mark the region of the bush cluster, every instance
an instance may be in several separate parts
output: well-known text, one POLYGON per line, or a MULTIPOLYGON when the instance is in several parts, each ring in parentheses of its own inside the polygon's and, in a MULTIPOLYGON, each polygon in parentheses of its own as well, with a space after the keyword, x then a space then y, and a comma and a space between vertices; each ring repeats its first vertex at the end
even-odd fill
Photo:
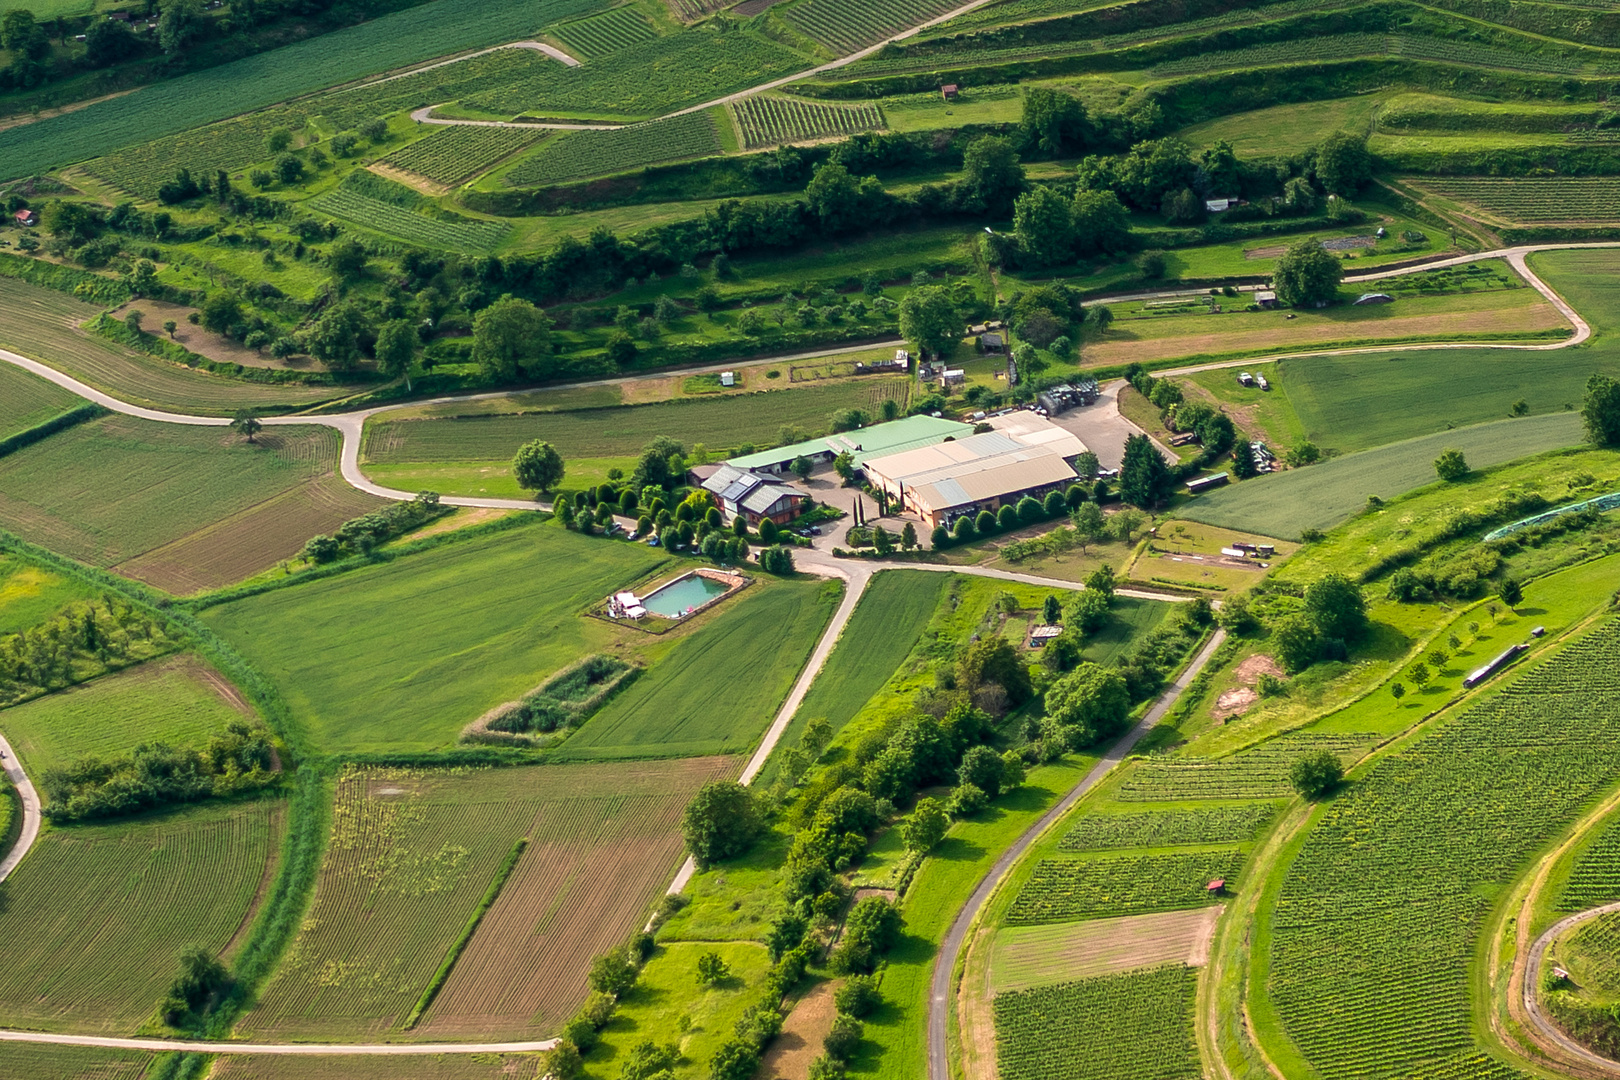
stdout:
POLYGON ((279 781, 272 767, 271 739, 266 729, 238 721, 228 725, 226 732, 212 739, 203 750, 173 748, 161 743, 138 745, 129 756, 107 760, 85 756, 67 768, 48 770, 41 780, 47 800, 44 815, 59 822, 123 816, 151 808, 262 789, 279 781))

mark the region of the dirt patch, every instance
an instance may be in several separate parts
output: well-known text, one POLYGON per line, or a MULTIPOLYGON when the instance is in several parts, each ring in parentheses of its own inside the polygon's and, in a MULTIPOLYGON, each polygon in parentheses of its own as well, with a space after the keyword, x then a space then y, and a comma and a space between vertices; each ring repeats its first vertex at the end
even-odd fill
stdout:
POLYGON ((1256 654, 1243 660, 1234 671, 1238 685, 1219 696, 1212 711, 1216 719, 1226 719, 1244 713, 1260 700, 1260 696, 1255 688, 1262 673, 1277 678, 1285 678, 1285 672, 1271 656, 1263 654, 1256 654))
POLYGON ((63 106, 13 116, 0 119, 0 131, 51 118, 60 115, 75 112, 93 105, 132 93, 134 90, 125 90, 111 94, 79 101, 63 106))
POLYGON ((450 185, 434 181, 415 173, 380 162, 373 163, 367 167, 371 172, 405 185, 425 194, 433 196, 443 196, 452 190, 450 185))
POLYGON ((223 702, 246 717, 254 717, 254 711, 240 691, 215 669, 194 658, 188 657, 186 663, 189 672, 212 689, 223 702))
POLYGON ((686 376, 671 376, 667 377, 636 380, 622 384, 623 398, 624 404, 635 404, 667 401, 681 396, 681 384, 686 376))
POLYGON ((425 526, 409 534, 406 539, 417 540, 478 525, 505 517, 518 512, 491 508, 459 508, 455 512, 425 526))
POLYGON ((968 942, 965 954, 963 972, 958 988, 957 1009, 962 1058, 962 1069, 965 1080, 998 1080, 998 1065, 996 1051, 990 959, 993 951, 995 931, 992 927, 981 927, 968 942))
POLYGON ((761 1080, 806 1080, 811 1062, 820 1054, 824 1041, 835 1019, 834 994, 839 983, 835 981, 826 981, 818 984, 798 1000, 786 1018, 781 1033, 763 1059, 758 1076, 761 1080))
POLYGON ((994 993, 1178 962, 1197 967, 1208 962, 1212 937, 1224 904, 1192 910, 1105 919, 1053 926, 1004 928, 996 933, 991 962, 991 989, 994 993))

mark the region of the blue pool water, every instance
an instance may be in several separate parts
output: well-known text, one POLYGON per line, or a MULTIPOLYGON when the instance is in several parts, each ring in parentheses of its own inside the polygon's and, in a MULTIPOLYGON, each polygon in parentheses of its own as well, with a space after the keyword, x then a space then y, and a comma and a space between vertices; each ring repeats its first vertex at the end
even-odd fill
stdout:
POLYGON ((727 591, 728 587, 725 583, 695 574, 677 580, 660 588, 641 600, 648 611, 665 617, 676 618, 684 614, 688 608, 694 608, 727 591))

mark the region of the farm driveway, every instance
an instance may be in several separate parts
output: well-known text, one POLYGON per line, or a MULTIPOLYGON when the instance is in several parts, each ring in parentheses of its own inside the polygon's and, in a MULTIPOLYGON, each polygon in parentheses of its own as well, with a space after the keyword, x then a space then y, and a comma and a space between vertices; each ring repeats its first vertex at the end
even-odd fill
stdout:
POLYGON ((0 749, 5 775, 17 790, 23 807, 23 821, 21 831, 15 844, 0 862, 0 881, 4 881, 28 853, 39 833, 41 820, 38 795, 8 741, 0 734, 0 749))

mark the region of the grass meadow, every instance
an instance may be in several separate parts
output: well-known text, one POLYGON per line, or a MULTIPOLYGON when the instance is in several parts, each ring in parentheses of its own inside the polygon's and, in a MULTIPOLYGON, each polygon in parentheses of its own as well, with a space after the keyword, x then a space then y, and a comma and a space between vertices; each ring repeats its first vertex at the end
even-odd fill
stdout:
POLYGON ((1207 524, 1297 541, 1305 529, 1329 529, 1364 507, 1370 494, 1386 500, 1435 481, 1433 462, 1447 448, 1461 449, 1472 468, 1481 469, 1582 442, 1584 435, 1579 413, 1559 413, 1544 416, 1499 421, 1408 440, 1300 468, 1251 479, 1187 500, 1174 510, 1175 516, 1207 524))
MULTIPOLYGON (((835 734, 844 728, 886 684, 913 649, 939 603, 950 576, 928 571, 889 570, 876 575, 859 601, 828 660, 798 708, 779 745, 784 748, 796 745, 810 719, 825 718, 835 734)), ((774 754, 760 777, 761 783, 769 783, 775 776, 780 759, 774 754)))
POLYGON ((80 404, 82 399, 48 381, 9 364, 0 363, 0 439, 50 419, 80 404))
POLYGON ((314 745, 327 752, 413 751, 449 747, 463 727, 496 704, 515 699, 584 654, 609 649, 621 631, 580 614, 610 592, 633 585, 667 560, 657 550, 587 537, 538 523, 478 539, 450 544, 394 561, 208 608, 200 616, 276 683, 314 745))
POLYGON ((650 670, 566 740, 555 754, 558 760, 576 761, 642 757, 675 757, 740 753, 751 749, 770 722, 803 667, 842 594, 839 583, 809 580, 759 582, 704 614, 700 626, 654 658, 650 670))
POLYGON ((233 720, 249 715, 246 704, 217 672, 193 655, 181 655, 148 662, 0 711, 0 724, 20 757, 34 773, 66 766, 81 756, 115 757, 144 742, 163 742, 172 746, 198 748, 233 720))
POLYGON ((178 970, 177 957, 183 948, 197 943, 220 954, 245 931, 262 882, 268 879, 279 843, 281 803, 269 799, 195 807, 108 824, 48 828, 5 886, 5 902, 0 907, 0 939, 7 942, 7 962, 0 970, 0 1021, 8 1026, 124 1036, 147 1020, 178 970))
POLYGON ((100 308, 64 294, 10 278, 0 278, 0 346, 49 365, 94 387, 133 404, 203 415, 228 416, 244 406, 265 409, 307 405, 342 395, 342 388, 258 384, 197 371, 131 351, 78 329, 79 325, 101 313, 100 308))
POLYGON ((702 782, 737 769, 734 758, 708 758, 682 762, 439 771, 350 767, 337 779, 332 832, 307 917, 285 960, 242 1026, 257 1037, 350 1039, 381 1034, 402 1024, 519 837, 530 843, 416 1031, 421 1038, 460 1038, 479 1033, 550 1036, 585 998, 588 961, 640 926, 680 860, 679 816, 702 782))
POLYGON ((80 582, 11 555, 0 555, 0 635, 17 632, 42 622, 68 603, 90 597, 94 593, 80 582))
MULTIPOLYGON (((0 515, 21 537, 96 566, 113 567, 218 522, 331 471, 337 457, 338 435, 324 428, 283 428, 262 434, 254 445, 223 429, 180 426, 112 415, 70 429, 0 459, 0 515)), ((309 534, 303 534, 286 554, 293 554, 309 534)))

